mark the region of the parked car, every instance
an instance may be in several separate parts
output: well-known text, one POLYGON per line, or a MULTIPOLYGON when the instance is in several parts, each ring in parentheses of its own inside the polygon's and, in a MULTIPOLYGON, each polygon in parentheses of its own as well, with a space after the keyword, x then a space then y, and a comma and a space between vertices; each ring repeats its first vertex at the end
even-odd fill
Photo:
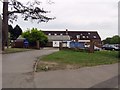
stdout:
POLYGON ((119 48, 120 47, 116 47, 115 45, 106 44, 102 46, 102 49, 107 50, 117 50, 118 52, 119 48))
POLYGON ((97 51, 101 51, 102 49, 98 47, 94 46, 94 50, 97 51))
MULTIPOLYGON (((96 46, 94 46, 94 50, 96 51, 100 51, 102 49, 96 46)), ((85 48, 90 48, 90 45, 85 45, 85 48)))

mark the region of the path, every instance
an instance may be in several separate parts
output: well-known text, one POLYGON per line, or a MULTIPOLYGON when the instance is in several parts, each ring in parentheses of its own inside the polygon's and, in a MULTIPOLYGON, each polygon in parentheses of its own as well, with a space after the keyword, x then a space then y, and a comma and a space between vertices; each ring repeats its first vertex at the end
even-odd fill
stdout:
POLYGON ((2 59, 2 66, 3 74, 2 78, 3 88, 34 88, 35 86, 33 80, 34 79, 33 74, 33 64, 36 59, 36 57, 45 55, 58 51, 58 49, 43 49, 41 50, 37 50, 24 52, 9 54, 3 54, 2 59))

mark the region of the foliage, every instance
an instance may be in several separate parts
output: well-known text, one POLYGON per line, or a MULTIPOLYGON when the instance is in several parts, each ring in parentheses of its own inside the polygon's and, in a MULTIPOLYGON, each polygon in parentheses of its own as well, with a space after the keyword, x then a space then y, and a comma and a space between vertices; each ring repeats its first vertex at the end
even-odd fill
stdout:
POLYGON ((40 30, 37 30, 37 28, 33 28, 30 30, 28 30, 22 33, 22 37, 26 38, 26 40, 27 38, 29 42, 34 45, 35 44, 37 43, 35 42, 39 40, 41 46, 47 45, 46 44, 48 40, 47 36, 40 30))
POLYGON ((14 29, 11 24, 10 26, 9 24, 8 29, 9 33, 10 31, 10 38, 11 40, 15 40, 22 34, 22 30, 17 24, 14 29))
POLYGON ((116 35, 111 38, 106 38, 104 41, 103 39, 104 44, 120 44, 120 36, 118 35, 116 35))
POLYGON ((116 35, 117 36, 113 36, 110 42, 113 44, 115 44, 118 43, 116 44, 120 43, 120 36, 116 35))
POLYGON ((47 21, 51 20, 55 18, 50 18, 42 14, 48 13, 49 13, 49 12, 42 9, 37 6, 40 6, 41 2, 40 2, 36 0, 33 1, 35 2, 29 2, 25 5, 24 5, 20 2, 16 0, 11 0, 10 4, 9 2, 9 6, 11 9, 11 11, 8 11, 9 19, 9 21, 13 23, 13 20, 17 21, 18 15, 19 14, 21 14, 23 19, 26 20, 30 19, 33 20, 38 20, 38 23, 43 22, 49 22, 47 21))

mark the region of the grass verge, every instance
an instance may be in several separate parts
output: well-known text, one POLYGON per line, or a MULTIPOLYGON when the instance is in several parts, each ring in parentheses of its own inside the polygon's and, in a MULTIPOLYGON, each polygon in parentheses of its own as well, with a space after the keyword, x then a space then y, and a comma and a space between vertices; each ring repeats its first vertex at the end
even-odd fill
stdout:
POLYGON ((78 52, 70 50, 62 50, 57 52, 56 52, 52 54, 45 56, 42 57, 39 62, 37 67, 37 71, 41 71, 45 70, 43 71, 50 70, 65 69, 74 69, 86 66, 92 66, 101 65, 110 64, 117 63, 119 61, 118 56, 118 51, 97 51, 94 53, 78 52))

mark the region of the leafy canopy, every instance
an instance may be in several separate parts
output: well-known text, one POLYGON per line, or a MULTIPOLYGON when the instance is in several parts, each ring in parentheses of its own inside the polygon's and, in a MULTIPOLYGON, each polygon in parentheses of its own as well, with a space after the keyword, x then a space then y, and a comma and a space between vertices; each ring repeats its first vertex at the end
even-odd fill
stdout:
POLYGON ((13 29, 12 25, 8 25, 8 30, 10 33, 10 38, 11 40, 15 40, 22 34, 22 30, 17 24, 13 29))
POLYGON ((120 36, 118 35, 116 35, 111 38, 109 37, 104 40, 103 39, 104 44, 120 44, 120 36))
POLYGON ((36 41, 39 41, 41 46, 42 44, 43 46, 46 45, 46 44, 48 40, 47 36, 40 30, 39 30, 36 28, 32 28, 30 31, 30 29, 22 33, 22 37, 26 38, 26 40, 27 38, 30 43, 36 43, 36 41))
POLYGON ((43 14, 48 13, 50 12, 48 11, 46 11, 40 8, 39 7, 41 3, 40 1, 34 0, 32 1, 34 2, 30 2, 30 1, 26 4, 22 4, 22 3, 16 0, 10 0, 9 5, 10 11, 9 9, 8 14, 9 20, 12 24, 14 19, 16 22, 18 18, 18 14, 20 14, 24 20, 29 20, 29 19, 33 20, 37 20, 39 22, 37 23, 44 22, 48 22, 50 20, 55 19, 55 17, 53 18, 48 17, 43 14))

